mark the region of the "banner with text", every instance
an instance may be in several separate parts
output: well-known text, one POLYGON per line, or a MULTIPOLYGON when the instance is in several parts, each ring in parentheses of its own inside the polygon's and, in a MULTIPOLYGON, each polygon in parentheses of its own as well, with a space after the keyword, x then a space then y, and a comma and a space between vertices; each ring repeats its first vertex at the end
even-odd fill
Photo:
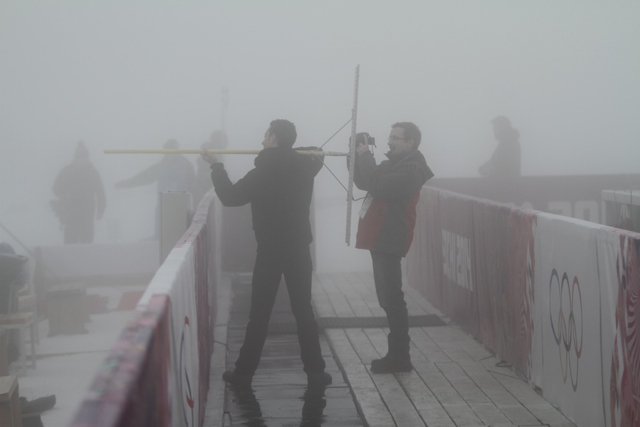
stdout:
POLYGON ((407 269, 407 279, 411 286, 419 290, 436 307, 442 310, 442 271, 443 267, 442 256, 443 251, 442 240, 442 229, 440 223, 439 192, 425 187, 421 194, 417 208, 417 216, 413 242, 407 255, 407 265, 412 267, 407 269))
POLYGON ((579 426, 640 427, 640 335, 637 318, 640 310, 640 234, 611 228, 580 220, 527 210, 432 188, 424 188, 418 214, 419 220, 412 251, 407 261, 409 281, 446 315, 450 316, 533 383, 542 389, 543 396, 579 426), (478 319, 474 325, 469 323, 474 315, 478 319))
POLYGON ((440 196, 439 201, 440 212, 442 264, 442 309, 468 331, 477 336, 478 323, 475 287, 475 260, 473 224, 473 202, 452 193, 443 192, 440 196))
POLYGON ((501 358, 529 377, 531 373, 534 355, 532 355, 534 326, 534 299, 533 286, 536 257, 534 247, 536 217, 534 212, 515 209, 487 201, 475 200, 473 205, 475 245, 477 295, 478 307, 479 340, 494 351, 501 358))

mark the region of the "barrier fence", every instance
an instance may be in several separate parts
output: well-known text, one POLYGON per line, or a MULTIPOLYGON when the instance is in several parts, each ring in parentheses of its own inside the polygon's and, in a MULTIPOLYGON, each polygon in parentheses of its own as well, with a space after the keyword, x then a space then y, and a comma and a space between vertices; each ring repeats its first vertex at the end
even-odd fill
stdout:
POLYGON ((609 218, 605 223, 605 204, 602 198, 602 190, 631 190, 640 187, 640 174, 617 174, 613 175, 533 176, 525 176, 507 179, 478 177, 454 178, 434 178, 429 181, 429 186, 471 196, 517 206, 542 212, 563 215, 602 224, 610 224, 618 218, 609 218))
POLYGON ((219 252, 216 237, 218 230, 218 210, 212 190, 200 203, 189 228, 159 268, 137 306, 134 319, 128 324, 107 357, 82 402, 70 427, 178 426, 183 427, 200 426, 203 421, 209 382, 210 361, 213 348, 213 334, 216 311, 216 290, 220 279, 219 252))
POLYGON ((413 246, 407 257, 408 283, 423 293, 428 300, 541 390, 544 397, 579 426, 612 426, 640 427, 640 289, 640 234, 607 227, 576 219, 517 208, 426 186, 422 191, 413 246))

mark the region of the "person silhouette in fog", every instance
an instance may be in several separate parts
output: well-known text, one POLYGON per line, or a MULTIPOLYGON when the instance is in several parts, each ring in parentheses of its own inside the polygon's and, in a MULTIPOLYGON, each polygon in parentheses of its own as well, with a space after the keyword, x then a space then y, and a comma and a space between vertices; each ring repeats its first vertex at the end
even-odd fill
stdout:
POLYGON ((102 180, 98 172, 89 160, 89 153, 83 141, 79 141, 76 148, 73 161, 62 169, 56 177, 53 187, 53 192, 57 199, 51 201, 51 206, 58 217, 64 232, 64 244, 92 243, 94 236, 94 218, 100 220, 103 215, 106 205, 105 195, 102 180))
POLYGON ((504 116, 498 116, 492 120, 494 136, 499 143, 490 159, 479 168, 479 174, 484 177, 519 177, 521 174, 521 149, 519 139, 520 136, 519 131, 512 127, 510 120, 504 116))
POLYGON ((309 216, 315 177, 323 166, 324 156, 320 150, 312 155, 302 155, 292 148, 298 136, 294 124, 286 120, 273 120, 266 131, 262 144, 264 148, 255 159, 255 167, 235 184, 231 183, 223 164, 209 154, 202 154, 202 159, 211 164, 211 178, 217 195, 224 206, 240 206, 251 204, 253 227, 257 243, 257 254, 252 278, 250 314, 244 341, 233 371, 226 371, 223 375, 224 381, 236 386, 249 386, 259 363, 267 335, 269 320, 281 279, 284 275, 293 314, 296 320, 302 362, 309 386, 331 384, 332 378, 325 370, 325 363, 321 352, 318 327, 311 303, 312 263, 309 245, 313 240, 309 216))
MULTIPOLYGON (((180 154, 165 154, 160 162, 152 165, 131 178, 119 181, 113 186, 117 189, 131 188, 156 183, 158 193, 173 191, 177 192, 181 191, 193 194, 195 187, 195 174, 193 165, 187 158, 180 154)), ((160 210, 158 201, 155 217, 155 238, 159 238, 160 226, 160 210)), ((180 144, 174 139, 169 139, 163 146, 164 149, 178 149, 180 144)))
MULTIPOLYGON (((201 157, 197 159, 196 186, 194 197, 194 206, 196 206, 204 196, 212 187, 210 164, 204 161, 201 157)), ((228 142, 226 134, 222 130, 217 130, 212 133, 209 141, 204 142, 201 146, 202 149, 226 149, 228 142)), ((223 155, 218 154, 214 156, 219 162, 223 162, 224 158, 223 155)))

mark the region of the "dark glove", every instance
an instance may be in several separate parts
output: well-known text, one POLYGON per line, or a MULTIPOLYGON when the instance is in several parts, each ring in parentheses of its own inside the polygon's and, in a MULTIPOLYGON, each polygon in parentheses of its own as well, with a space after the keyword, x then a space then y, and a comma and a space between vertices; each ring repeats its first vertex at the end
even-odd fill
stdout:
POLYGON ((224 170, 224 164, 220 162, 218 162, 210 164, 210 168, 213 172, 222 171, 224 170))

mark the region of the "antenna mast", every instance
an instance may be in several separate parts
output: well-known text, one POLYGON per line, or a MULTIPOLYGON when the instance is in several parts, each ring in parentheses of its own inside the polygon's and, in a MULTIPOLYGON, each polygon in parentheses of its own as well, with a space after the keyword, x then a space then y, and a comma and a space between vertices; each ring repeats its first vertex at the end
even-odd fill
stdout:
POLYGON ((350 245, 351 229, 352 202, 353 200, 353 182, 355 162, 356 144, 356 135, 357 117, 358 101, 359 79, 359 65, 357 65, 355 75, 355 83, 351 125, 351 135, 349 149, 350 154, 349 163, 349 179, 347 195, 347 214, 345 240, 348 247, 350 245))

